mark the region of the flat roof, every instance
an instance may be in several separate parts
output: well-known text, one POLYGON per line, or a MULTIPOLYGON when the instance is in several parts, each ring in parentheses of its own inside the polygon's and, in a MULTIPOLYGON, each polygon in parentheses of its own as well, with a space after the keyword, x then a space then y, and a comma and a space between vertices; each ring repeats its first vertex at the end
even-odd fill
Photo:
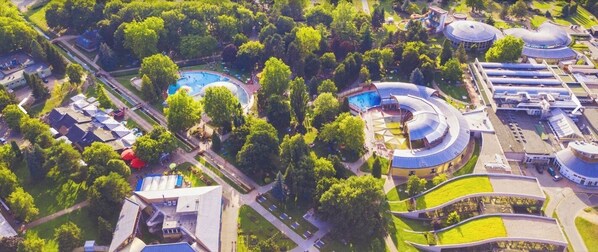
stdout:
POLYGON ((134 232, 136 228, 140 207, 138 204, 129 199, 125 199, 119 215, 119 218, 114 231, 112 241, 109 247, 108 251, 116 251, 126 240, 135 235, 134 232))
POLYGON ((551 131, 541 123, 539 117, 533 117, 528 115, 523 111, 504 111, 500 110, 495 112, 491 110, 488 112, 489 118, 493 125, 497 136, 505 153, 508 152, 538 154, 551 154, 561 148, 556 144, 550 144, 554 137, 551 131), (543 135, 546 140, 542 139, 543 135))
POLYGON ((566 244, 568 243, 562 232, 561 228, 555 219, 545 217, 517 215, 512 215, 508 216, 503 216, 502 218, 508 237, 518 237, 532 239, 547 240, 566 244))

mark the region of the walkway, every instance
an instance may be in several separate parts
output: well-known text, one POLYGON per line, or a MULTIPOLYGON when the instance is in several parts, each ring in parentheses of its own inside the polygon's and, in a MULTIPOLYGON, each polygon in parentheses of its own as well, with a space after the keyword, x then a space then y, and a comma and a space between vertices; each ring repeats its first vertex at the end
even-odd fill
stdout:
POLYGON ((86 200, 84 201, 76 204, 68 208, 59 211, 31 222, 26 224, 25 227, 26 229, 30 229, 39 225, 55 219, 79 209, 89 206, 89 202, 90 201, 86 200))
POLYGON ((575 219, 587 206, 598 205, 598 195, 590 195, 583 193, 575 193, 570 188, 566 188, 561 193, 563 197, 556 207, 556 212, 560 223, 565 232, 574 251, 588 251, 583 240, 578 231, 575 224, 575 219))

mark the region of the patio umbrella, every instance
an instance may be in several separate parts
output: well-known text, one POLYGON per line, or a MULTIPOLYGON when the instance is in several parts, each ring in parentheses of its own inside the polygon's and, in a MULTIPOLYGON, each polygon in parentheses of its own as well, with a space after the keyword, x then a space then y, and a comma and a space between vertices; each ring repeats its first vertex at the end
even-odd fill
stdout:
POLYGON ((146 164, 142 160, 138 158, 134 158, 131 162, 131 167, 135 169, 139 169, 143 168, 146 164))
POLYGON ((121 153, 121 158, 126 161, 130 161, 136 158, 133 150, 131 149, 127 149, 121 153))
POLYGON ((174 170, 176 167, 177 166, 176 163, 171 163, 169 166, 170 170, 174 170))

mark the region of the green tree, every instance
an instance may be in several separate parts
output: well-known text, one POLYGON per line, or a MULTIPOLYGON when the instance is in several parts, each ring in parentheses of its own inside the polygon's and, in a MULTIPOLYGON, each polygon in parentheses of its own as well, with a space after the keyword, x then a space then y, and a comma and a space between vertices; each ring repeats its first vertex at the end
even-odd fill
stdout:
POLYGON ((9 196, 19 185, 19 183, 16 176, 13 172, 8 169, 6 165, 0 165, 0 196, 1 198, 5 198, 9 196))
POLYGON ((13 130, 19 132, 20 130, 20 125, 23 117, 24 118, 28 116, 16 105, 14 104, 9 104, 2 110, 2 114, 5 122, 6 122, 8 127, 13 130))
POLYGON ((286 187, 282 173, 279 171, 276 176, 276 177, 273 188, 272 189, 272 195, 277 199, 282 202, 286 202, 286 187))
POLYGON ((485 23, 491 26, 494 26, 496 22, 493 17, 492 15, 488 15, 488 16, 485 21, 485 23))
POLYGON ((336 68, 337 63, 336 58, 336 56, 331 52, 326 52, 328 53, 324 53, 320 58, 321 64, 322 64, 322 68, 325 69, 330 70, 336 68))
POLYGON ((269 58, 265 63, 263 71, 262 70, 260 82, 261 86, 260 92, 263 93, 263 97, 269 97, 273 95, 283 95, 289 87, 291 73, 290 69, 282 60, 275 58, 269 58))
POLYGON ((120 207, 122 204, 124 199, 130 194, 131 190, 130 186, 126 179, 115 173, 111 173, 107 175, 99 177, 95 181, 90 187, 88 191, 88 198, 90 202, 90 210, 94 215, 102 217, 106 219, 110 219, 118 214, 120 207))
POLYGON ((322 5, 317 5, 315 6, 310 8, 306 11, 305 16, 308 25, 316 27, 318 24, 322 24, 325 26, 329 26, 333 19, 331 10, 329 8, 322 5))
POLYGON ((98 241, 96 241, 100 244, 108 244, 111 242, 114 230, 114 228, 112 224, 101 216, 100 215, 97 219, 98 237, 98 241))
POLYGON ((216 52, 218 46, 218 42, 214 37, 210 36, 189 35, 181 37, 181 41, 179 46, 179 50, 182 56, 188 59, 192 58, 203 57, 209 56, 216 52))
POLYGON ((242 68, 251 70, 255 67, 256 63, 260 62, 260 59, 264 53, 265 48, 263 44, 258 41, 249 41, 239 46, 237 53, 237 58, 236 62, 239 67, 242 68))
POLYGON ((54 179, 54 181, 61 182, 71 179, 76 182, 80 182, 83 181, 86 174, 85 168, 80 162, 82 159, 81 155, 72 145, 62 141, 56 141, 47 151, 47 158, 43 168, 48 171, 48 176, 54 179))
POLYGON ((425 82, 423 74, 419 68, 415 68, 412 72, 410 76, 410 82, 417 85, 425 85, 425 82))
POLYGON ((144 74, 142 77, 142 86, 141 88, 142 96, 146 101, 153 102, 159 97, 157 96, 156 95, 156 91, 154 86, 152 82, 147 75, 144 74))
POLYGON ((343 148, 351 154, 354 155, 358 155, 362 153, 365 142, 365 131, 364 133, 365 124, 361 118, 353 116, 348 113, 343 113, 336 118, 333 122, 324 125, 319 135, 318 136, 322 141, 330 143, 335 143, 338 147, 343 148))
POLYGON ((454 211, 450 213, 449 214, 446 220, 446 225, 448 226, 453 225, 459 223, 461 219, 459 214, 455 211, 454 211))
POLYGON ((160 54, 157 54, 144 58, 141 64, 141 67, 139 71, 139 76, 147 75, 151 81, 157 96, 161 96, 162 91, 166 90, 169 85, 175 83, 178 78, 178 66, 167 56, 160 54))
POLYGON ((442 75, 444 79, 452 83, 463 80, 462 79, 463 73, 460 62, 455 58, 451 58, 442 68, 442 75))
POLYGON ((54 230, 54 238, 58 243, 58 247, 60 251, 72 251, 76 248, 81 246, 83 241, 81 233, 81 229, 73 222, 70 221, 64 224, 63 224, 54 230))
POLYGON ((45 246, 47 242, 43 239, 38 236, 36 232, 27 232, 23 241, 18 247, 18 252, 43 252, 45 246))
POLYGON ((268 104, 266 113, 269 122, 280 132, 285 132, 290 127, 291 113, 291 108, 288 101, 282 97, 277 95, 274 95, 268 98, 268 104))
POLYGON ((439 55, 440 65, 443 66, 444 66, 446 62, 452 58, 453 57, 453 53, 451 41, 447 39, 445 39, 443 43, 443 44, 440 56, 439 55))
POLYGON ((336 116, 338 115, 339 111, 339 103, 336 97, 332 94, 327 92, 319 95, 313 102, 314 106, 313 113, 313 125, 317 128, 321 127, 324 124, 333 121, 336 116))
POLYGON ((38 144, 34 144, 25 154, 25 159, 32 181, 35 182, 39 181, 45 177, 47 172, 44 168, 44 164, 46 160, 46 156, 47 156, 45 152, 38 144))
POLYGON ((320 41, 322 37, 319 31, 309 26, 304 26, 306 27, 301 27, 297 29, 296 34, 296 42, 298 42, 299 47, 303 55, 310 53, 319 48, 320 41))
POLYGON ((96 87, 96 96, 101 108, 109 109, 114 107, 114 105, 108 96, 106 92, 107 92, 101 84, 98 84, 96 87))
POLYGON ((161 126, 155 126, 153 130, 148 134, 142 136, 137 139, 133 146, 136 156, 142 160, 148 163, 155 163, 159 161, 161 154, 166 153, 170 153, 176 149, 176 141, 174 135, 161 126))
POLYGON ((23 137, 31 143, 39 143, 43 147, 48 147, 50 143, 47 136, 51 139, 50 131, 49 126, 40 120, 36 118, 22 118, 20 126, 23 137))
POLYGON ((281 163, 284 168, 294 163, 298 163, 303 157, 310 155, 310 148, 306 143, 303 136, 298 134, 291 137, 291 136, 286 135, 283 140, 280 146, 281 147, 280 158, 281 163))
POLYGON ((484 9, 485 8, 485 4, 484 0, 466 0, 466 4, 467 6, 472 8, 472 12, 480 11, 484 9))
POLYGON ((2 110, 8 105, 16 103, 15 96, 7 92, 5 87, 0 85, 0 109, 2 109, 2 110))
POLYGON ((26 222, 31 221, 39 212, 38 208, 35 205, 33 197, 28 193, 24 191, 22 187, 18 187, 8 196, 7 202, 10 207, 15 215, 20 219, 26 222))
POLYGON ((134 21, 125 25, 124 32, 124 43, 125 47, 131 50, 139 59, 143 59, 158 52, 158 48, 157 47, 160 36, 164 31, 164 20, 159 17, 149 17, 141 22, 134 21))
POLYGON ((371 173, 373 177, 377 178, 381 178, 381 171, 382 169, 380 159, 377 157, 376 157, 373 164, 372 165, 372 173, 371 173))
POLYGON ((244 168, 249 172, 257 173, 270 172, 275 170, 272 160, 278 157, 279 151, 277 131, 273 126, 261 119, 252 119, 250 131, 242 148, 237 154, 237 159, 239 166, 244 168))
POLYGON ((344 1, 341 1, 332 12, 333 21, 330 26, 333 33, 334 34, 344 41, 352 41, 357 40, 358 36, 357 27, 355 24, 354 20, 357 16, 357 13, 352 4, 344 1))
POLYGON ((17 236, 13 236, 11 237, 4 237, 0 238, 0 251, 18 251, 18 247, 21 246, 22 243, 24 239, 25 238, 17 236))
POLYGON ((489 49, 486 53, 486 60, 490 62, 515 62, 520 58, 522 51, 524 43, 521 38, 517 38, 513 36, 505 36, 505 37, 496 41, 489 49))
POLYGON ((175 94, 169 96, 166 101, 169 107, 164 108, 164 113, 166 116, 168 127, 171 131, 177 132, 180 131, 184 131, 188 129, 199 122, 201 117, 201 106, 200 102, 195 100, 192 96, 188 95, 187 91, 183 89, 179 89, 175 94))
POLYGON ((276 243, 273 239, 266 239, 259 241, 256 245, 256 251, 267 252, 277 252, 282 251, 280 247, 276 243))
POLYGON ((99 142, 94 142, 89 146, 84 149, 82 156, 83 161, 87 164, 88 176, 88 184, 92 184, 95 179, 101 176, 106 175, 109 173, 107 165, 110 160, 116 159, 120 159, 120 155, 113 150, 111 146, 105 143, 99 142))
POLYGON ((522 18, 526 16, 527 14, 527 4, 522 0, 518 0, 516 3, 509 8, 509 12, 514 16, 518 18, 522 18))
POLYGON ((0 146, 0 165, 3 164, 9 167, 13 166, 14 161, 16 161, 16 153, 11 145, 7 145, 5 144, 0 146))
POLYGON ((291 81, 290 88, 290 105, 292 109, 294 117, 297 122, 299 132, 305 132, 304 121, 306 116, 307 106, 309 100, 309 96, 307 92, 307 87, 303 79, 299 77, 291 81))
POLYGON ((211 141, 212 143, 211 147, 215 152, 219 152, 221 150, 222 146, 221 140, 219 135, 215 132, 214 132, 211 137, 211 141))
POLYGON ((440 174, 436 176, 432 179, 432 182, 435 187, 436 186, 447 180, 447 175, 445 174, 440 174))
POLYGON ((11 146, 11 149, 14 154, 16 159, 18 160, 22 160, 22 155, 23 155, 19 145, 14 140, 10 142, 11 146))
POLYGON ((456 51, 455 52, 454 56, 458 59, 460 63, 466 63, 467 59, 467 54, 465 50, 464 45, 463 43, 460 43, 456 51))
POLYGON ((317 93, 320 94, 325 93, 327 92, 333 94, 334 96, 337 92, 338 91, 336 86, 332 80, 328 79, 327 79, 323 81, 322 82, 317 88, 317 93))
POLYGON ((237 29, 239 21, 234 17, 227 15, 221 15, 216 18, 216 28, 217 34, 221 41, 231 41, 234 35, 238 33, 238 29, 237 29))
POLYGON ((332 186, 323 194, 319 200, 320 205, 319 211, 322 215, 323 219, 330 222, 336 232, 342 232, 345 237, 350 240, 365 241, 373 237, 381 237, 385 236, 388 219, 385 215, 387 206, 382 182, 370 176, 353 176, 346 180, 342 180, 332 186))
POLYGON ((407 184, 407 191, 410 196, 414 196, 424 191, 425 189, 426 183, 427 183, 425 179, 421 179, 415 175, 412 175, 408 177, 407 184))
POLYGON ((42 100, 47 98, 50 96, 50 92, 48 88, 42 83, 42 81, 37 74, 30 74, 24 73, 24 77, 28 85, 32 90, 32 94, 34 98, 42 100))
POLYGON ((295 162, 290 163, 286 168, 285 177, 285 184, 288 186, 290 195, 295 201, 306 202, 310 202, 313 198, 316 188, 315 174, 314 170, 315 164, 315 156, 307 155, 302 156, 295 162))
POLYGON ((236 117, 241 116, 240 111, 236 109, 238 104, 240 104, 237 97, 226 87, 211 87, 207 89, 203 99, 203 104, 205 113, 209 116, 213 124, 219 127, 226 129, 230 129, 233 121, 236 117))
POLYGON ((71 83, 77 84, 81 84, 83 77, 85 73, 83 67, 80 65, 75 63, 71 63, 67 65, 66 69, 66 73, 71 83))

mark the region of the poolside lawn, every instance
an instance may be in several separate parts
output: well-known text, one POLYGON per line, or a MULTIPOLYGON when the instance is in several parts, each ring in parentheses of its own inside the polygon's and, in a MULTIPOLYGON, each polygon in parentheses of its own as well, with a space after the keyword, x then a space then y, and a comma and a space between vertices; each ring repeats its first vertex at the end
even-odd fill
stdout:
POLYGON ((498 237, 504 237, 508 236, 501 217, 488 217, 469 221, 445 231, 437 233, 439 244, 456 244, 472 242, 498 237))
POLYGON ((444 203, 460 197, 475 193, 492 192, 493 189, 489 179, 487 176, 472 176, 458 179, 450 182, 427 193, 416 199, 416 209, 424 209, 440 205, 444 203))
POLYGON ((254 247, 260 240, 272 240, 284 251, 291 250, 297 246, 294 242, 284 235, 262 216, 250 207, 244 204, 239 210, 238 227, 237 250, 241 252, 250 251, 254 251, 254 247))
POLYGON ((598 223, 592 222, 582 217, 576 217, 575 222, 576 227, 580 234, 587 248, 598 248, 598 223))
MULTIPOLYGON (((375 160, 374 156, 373 155, 365 162, 364 162, 360 168, 361 171, 366 172, 372 172, 372 166, 375 160)), ((377 157, 380 159, 380 163, 382 168, 381 170, 381 174, 385 175, 388 174, 389 170, 389 161, 387 158, 380 156, 377 157)))

